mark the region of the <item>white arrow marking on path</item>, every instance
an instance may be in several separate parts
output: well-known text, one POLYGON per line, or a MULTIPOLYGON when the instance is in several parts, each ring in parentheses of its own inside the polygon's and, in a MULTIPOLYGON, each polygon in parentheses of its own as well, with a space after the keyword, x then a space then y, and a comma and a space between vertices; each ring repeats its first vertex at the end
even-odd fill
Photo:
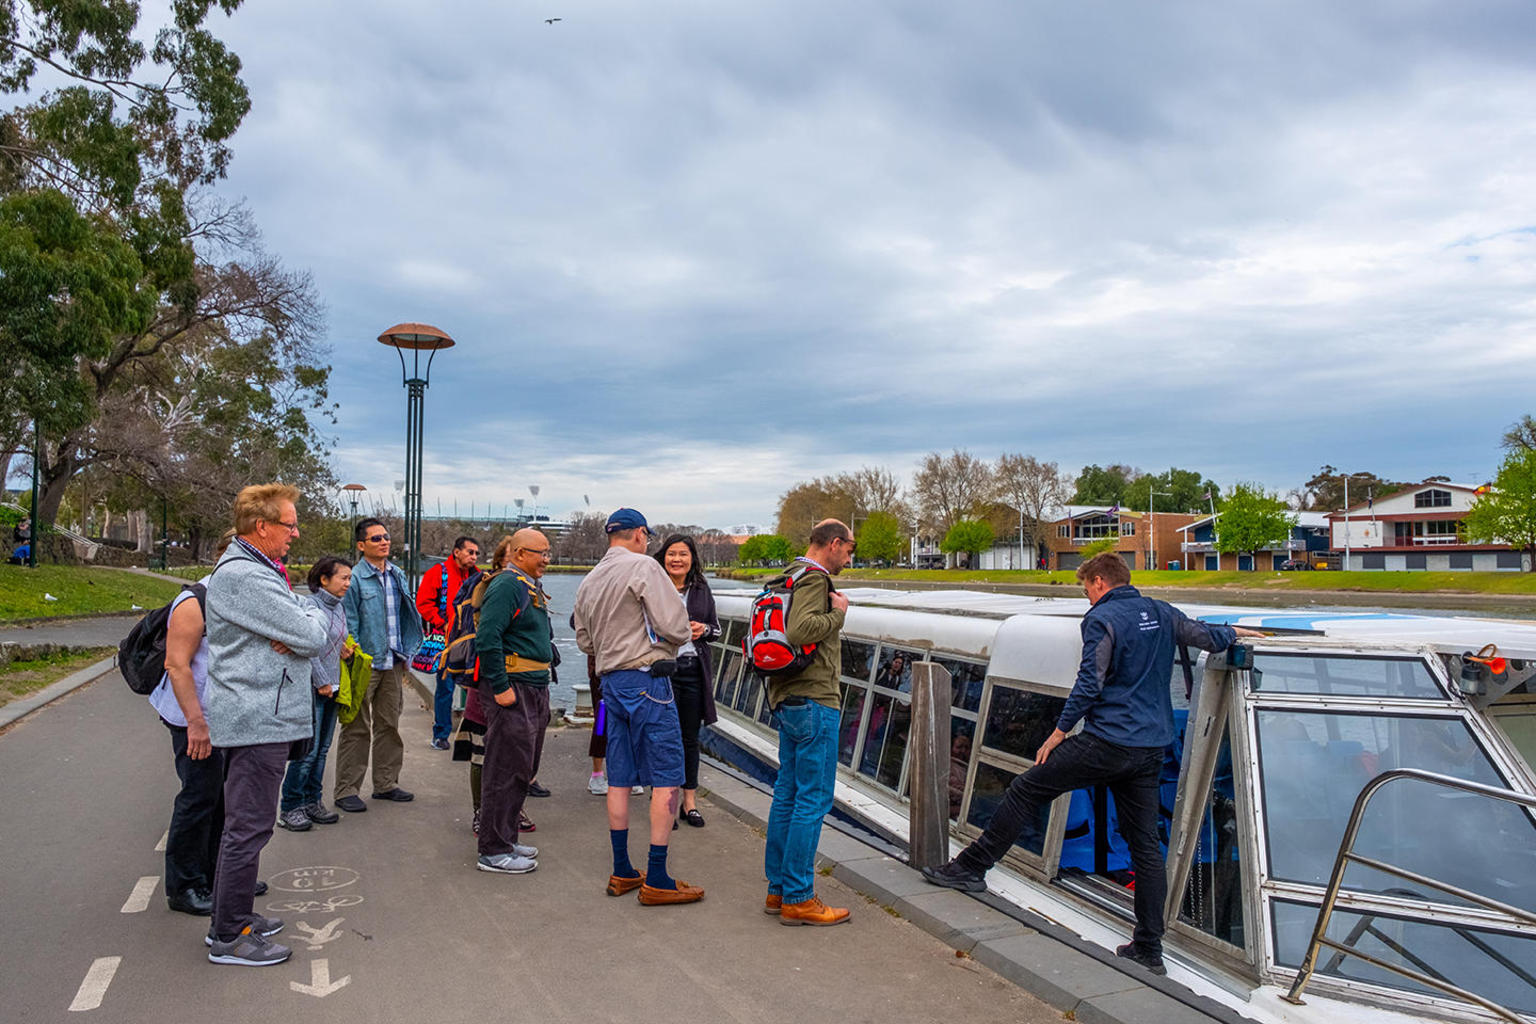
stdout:
POLYGON ((317 950, 326 942, 342 937, 335 931, 345 919, 338 917, 327 924, 324 928, 316 930, 305 922, 296 922, 296 927, 299 932, 304 933, 303 941, 307 942, 312 950, 317 950))
POLYGON ((144 876, 139 879, 130 895, 121 908, 121 913, 135 913, 145 911, 148 907, 158 883, 158 876, 144 876))
POLYGON ((168 829, 167 829, 154 848, 154 852, 164 852, 168 841, 168 829))
POLYGON ((121 956, 111 956, 95 959, 80 986, 74 999, 68 1009, 72 1011, 89 1011, 99 1007, 121 961, 121 956))
POLYGON ((344 976, 333 983, 330 979, 328 960, 321 958, 311 961, 312 973, 312 983, 306 986, 298 982, 290 982, 290 988, 295 991, 322 998, 350 984, 350 976, 344 976))

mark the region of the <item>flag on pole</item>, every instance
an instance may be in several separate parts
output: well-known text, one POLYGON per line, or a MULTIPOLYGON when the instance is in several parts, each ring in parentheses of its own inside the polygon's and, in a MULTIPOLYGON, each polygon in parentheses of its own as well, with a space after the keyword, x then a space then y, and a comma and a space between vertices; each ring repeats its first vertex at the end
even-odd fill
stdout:
POLYGON ((1120 510, 1119 509, 1118 502, 1108 510, 1108 514, 1112 516, 1118 516, 1120 510))

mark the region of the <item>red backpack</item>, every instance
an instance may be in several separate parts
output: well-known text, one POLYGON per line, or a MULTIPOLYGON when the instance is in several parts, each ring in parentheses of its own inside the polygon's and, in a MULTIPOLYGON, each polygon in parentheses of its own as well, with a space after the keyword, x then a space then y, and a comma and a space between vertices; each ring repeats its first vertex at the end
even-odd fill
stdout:
MULTIPOLYGON (((795 585, 811 572, 827 574, 825 569, 809 564, 803 564, 788 573, 780 582, 770 582, 753 601, 749 629, 743 640, 743 651, 750 666, 764 677, 799 672, 812 662, 818 644, 797 646, 790 643, 785 632, 795 585)), ((828 592, 830 598, 831 586, 829 577, 828 592)))

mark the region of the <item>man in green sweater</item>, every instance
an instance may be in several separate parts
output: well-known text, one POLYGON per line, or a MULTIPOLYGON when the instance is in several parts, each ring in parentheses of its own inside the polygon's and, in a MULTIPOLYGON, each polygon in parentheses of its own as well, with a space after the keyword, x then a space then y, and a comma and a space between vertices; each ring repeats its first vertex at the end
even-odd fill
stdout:
POLYGON ((480 699, 486 715, 485 753, 482 774, 481 823, 478 839, 478 870, 499 873, 527 873, 537 868, 537 848, 518 843, 518 821, 532 781, 549 718, 550 663, 553 659, 552 633, 546 597, 538 583, 550 560, 550 542, 542 532, 528 527, 513 534, 514 549, 509 564, 487 585, 476 634, 480 699))
POLYGON ((777 719, 779 734, 779 767, 768 824, 765 862, 768 890, 764 912, 779 915, 784 925, 837 925, 849 919, 847 908, 828 907, 814 893, 814 865, 823 819, 832 808, 837 761, 840 706, 840 637, 849 601, 833 587, 831 578, 852 562, 856 544, 851 530, 839 520, 827 519, 813 527, 806 554, 795 560, 786 576, 768 582, 779 587, 793 579, 785 632, 789 643, 797 647, 815 646, 813 659, 802 671, 769 677, 767 698, 777 719))

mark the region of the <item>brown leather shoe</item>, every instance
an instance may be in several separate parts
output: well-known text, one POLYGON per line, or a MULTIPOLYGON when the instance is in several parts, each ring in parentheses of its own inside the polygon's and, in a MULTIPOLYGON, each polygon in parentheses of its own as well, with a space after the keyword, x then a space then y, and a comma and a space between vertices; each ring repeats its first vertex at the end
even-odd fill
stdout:
POLYGON ((623 877, 615 875, 610 875, 606 889, 607 894, 615 897, 624 895, 643 885, 644 875, 637 875, 633 877, 623 877))
POLYGON ((676 889, 655 888, 645 884, 641 885, 638 899, 641 904, 649 906, 690 903, 702 899, 705 891, 700 887, 691 885, 679 879, 675 881, 676 889))
POLYGON ((780 914, 782 905, 782 898, 780 894, 769 893, 765 898, 764 913, 770 915, 776 915, 780 914))
POLYGON ((803 902, 782 904, 780 916, 782 925, 801 925, 828 926, 843 923, 849 919, 850 911, 846 908, 829 907, 820 898, 814 897, 803 902))

